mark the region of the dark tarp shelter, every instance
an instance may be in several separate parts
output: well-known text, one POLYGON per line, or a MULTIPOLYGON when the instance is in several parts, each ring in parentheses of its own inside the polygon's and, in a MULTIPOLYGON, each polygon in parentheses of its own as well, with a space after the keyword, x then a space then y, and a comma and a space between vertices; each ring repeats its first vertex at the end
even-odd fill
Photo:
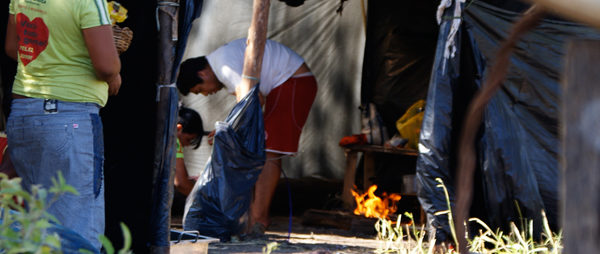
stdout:
MULTIPOLYGON (((536 28, 519 41, 511 58, 509 71, 505 82, 486 108, 476 143, 477 155, 474 195, 470 216, 482 218, 491 228, 500 228, 506 231, 510 221, 520 221, 519 209, 524 218, 533 219, 535 228, 541 227, 541 210, 545 209, 551 228, 558 229, 558 134, 559 87, 566 41, 576 38, 600 38, 598 31, 584 26, 552 17, 548 17, 536 28)), ((451 240, 447 215, 434 216, 434 212, 448 210, 442 189, 437 187, 436 178, 441 178, 447 186, 453 201, 456 166, 457 140, 468 101, 482 83, 501 41, 506 37, 511 25, 526 7, 517 1, 473 1, 465 4, 462 16, 462 23, 454 40, 457 46, 456 55, 452 58, 444 58, 444 50, 453 18, 444 18, 440 27, 435 59, 432 71, 420 141, 420 155, 417 162, 417 183, 419 200, 427 214, 430 232, 439 241, 451 240)), ((454 6, 447 9, 444 16, 453 17, 454 6)))

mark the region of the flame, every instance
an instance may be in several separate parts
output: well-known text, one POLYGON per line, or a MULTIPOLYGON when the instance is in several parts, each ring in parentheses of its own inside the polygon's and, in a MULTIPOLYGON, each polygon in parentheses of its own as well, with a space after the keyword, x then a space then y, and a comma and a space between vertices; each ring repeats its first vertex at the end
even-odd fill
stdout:
POLYGON ((353 190, 351 190, 352 194, 355 198, 357 206, 355 210, 354 209, 354 214, 359 215, 363 215, 368 218, 380 218, 389 219, 388 216, 395 213, 397 209, 396 203, 401 199, 401 195, 394 193, 390 194, 389 196, 385 193, 382 194, 382 198, 376 196, 374 193, 377 188, 377 185, 373 185, 369 187, 367 193, 359 194, 353 190))

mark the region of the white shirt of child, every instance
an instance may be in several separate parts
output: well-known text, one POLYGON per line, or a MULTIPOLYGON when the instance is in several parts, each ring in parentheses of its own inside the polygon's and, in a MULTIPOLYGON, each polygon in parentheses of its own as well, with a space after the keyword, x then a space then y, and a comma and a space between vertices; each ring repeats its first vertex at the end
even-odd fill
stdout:
MULTIPOLYGON (((264 96, 268 95, 271 90, 277 87, 289 79, 304 62, 304 61, 297 53, 285 46, 275 41, 267 40, 264 52, 260 80, 260 91, 264 96)), ((244 58, 246 46, 246 38, 241 38, 230 42, 220 47, 205 57, 212 68, 218 80, 224 84, 227 88, 228 92, 234 93, 237 85, 241 84, 244 58)))

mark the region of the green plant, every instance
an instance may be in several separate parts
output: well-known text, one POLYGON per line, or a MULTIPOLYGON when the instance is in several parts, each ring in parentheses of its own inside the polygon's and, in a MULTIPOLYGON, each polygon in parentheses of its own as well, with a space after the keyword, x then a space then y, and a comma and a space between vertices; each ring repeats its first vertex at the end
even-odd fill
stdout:
POLYGON ((396 222, 393 222, 386 219, 378 219, 375 225, 375 228, 378 233, 377 239, 381 241, 382 245, 377 249, 376 253, 399 253, 403 254, 414 253, 433 253, 435 241, 424 241, 425 237, 424 224, 419 228, 416 227, 413 222, 414 220, 412 214, 408 213, 403 214, 408 217, 411 223, 404 224, 404 228, 401 223, 402 215, 399 215, 396 222))
POLYGON ((9 179, 7 175, 0 173, 0 208, 2 215, 2 222, 0 226, 0 249, 5 253, 51 253, 60 252, 60 237, 56 234, 47 234, 46 231, 51 225, 51 221, 56 222, 56 219, 51 215, 47 213, 47 207, 56 201, 60 195, 67 193, 77 194, 76 190, 67 184, 59 172, 58 179, 52 179, 53 186, 48 190, 36 185, 31 187, 31 194, 21 188, 21 178, 9 179), (27 208, 21 206, 22 201, 28 203, 27 208), (50 198, 47 204, 48 196, 50 198))
MULTIPOLYGON (((545 212, 541 211, 543 219, 543 231, 539 241, 534 241, 533 225, 533 221, 523 219, 519 220, 520 228, 514 223, 510 223, 510 232, 505 233, 497 229, 493 230, 481 220, 476 218, 470 218, 469 222, 476 223, 482 227, 478 235, 468 242, 468 248, 471 253, 495 253, 506 254, 521 253, 525 254, 536 253, 543 253, 558 254, 562 248, 562 233, 555 233, 551 231, 549 225, 545 212)), ((435 246, 435 239, 424 240, 425 236, 424 225, 417 229, 413 223, 412 214, 404 213, 408 216, 410 223, 404 225, 404 230, 401 224, 401 216, 394 222, 384 219, 379 219, 375 225, 375 228, 378 233, 377 239, 381 240, 381 245, 376 251, 377 253, 424 254, 443 254, 453 254, 458 253, 453 249, 448 249, 443 246, 435 246)), ((447 214, 451 231, 455 244, 457 240, 455 233, 448 193, 441 179, 435 179, 440 183, 438 187, 443 188, 447 202, 448 210, 437 212, 436 215, 440 215, 447 214)))
MULTIPOLYGON (((57 253, 62 253, 60 237, 57 233, 48 234, 48 229, 53 226, 52 223, 60 224, 55 217, 47 212, 47 208, 59 199, 60 196, 69 193, 78 195, 78 193, 72 186, 68 185, 59 171, 57 178, 52 179, 52 186, 47 190, 37 185, 31 186, 31 192, 25 191, 21 185, 21 178, 17 178, 9 179, 7 175, 0 172, 0 253, 34 253, 38 254, 57 253), (27 203, 26 207, 20 204, 27 203)), ((118 252, 118 254, 124 254, 131 253, 129 249, 131 245, 131 235, 129 229, 121 222, 121 226, 125 243, 123 249, 118 252)), ((104 236, 100 236, 100 240, 108 254, 114 254, 114 249, 110 241, 104 236)), ((83 253, 90 252, 85 250, 79 250, 83 253)))
POLYGON ((440 178, 436 178, 435 180, 440 183, 439 184, 435 186, 443 189, 448 210, 441 211, 434 213, 434 215, 438 215, 447 214, 448 218, 449 225, 455 246, 458 246, 458 242, 455 229, 450 200, 449 195, 447 189, 444 184, 442 179, 440 178))
MULTIPOLYGON (((130 250, 132 240, 130 231, 127 226, 123 223, 121 221, 120 225, 122 232, 124 240, 123 248, 116 253, 121 254, 127 254, 132 253, 130 250)), ((100 240, 106 252, 106 254, 114 254, 115 252, 114 248, 111 242, 106 236, 102 235, 101 234, 100 239, 100 240)))
POLYGON ((279 245, 277 242, 271 242, 266 245, 266 246, 262 248, 262 252, 265 254, 269 254, 273 251, 277 249, 279 245))
POLYGON ((540 241, 535 241, 533 231, 533 220, 527 220, 524 227, 518 228, 515 223, 510 223, 510 231, 507 235, 498 230, 494 231, 490 228, 482 221, 476 218, 472 218, 468 220, 478 224, 485 229, 480 231, 478 236, 474 237, 473 240, 469 241, 470 251, 474 251, 488 253, 521 253, 525 254, 534 253, 547 253, 558 254, 563 247, 561 241, 562 237, 562 233, 553 233, 550 229, 546 215, 542 210, 543 222, 543 231, 540 241))

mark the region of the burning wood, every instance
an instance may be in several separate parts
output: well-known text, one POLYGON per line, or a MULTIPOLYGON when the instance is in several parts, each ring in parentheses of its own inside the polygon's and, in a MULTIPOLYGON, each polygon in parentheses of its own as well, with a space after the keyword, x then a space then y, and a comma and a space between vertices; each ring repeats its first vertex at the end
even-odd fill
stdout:
POLYGON ((384 191, 381 198, 375 195, 375 192, 377 188, 377 185, 371 185, 366 193, 360 194, 351 189, 352 194, 355 198, 357 206, 355 210, 354 209, 354 214, 359 215, 363 215, 368 218, 378 218, 389 219, 388 215, 391 215, 395 213, 397 209, 396 203, 402 198, 399 194, 393 193, 388 196, 384 191))

